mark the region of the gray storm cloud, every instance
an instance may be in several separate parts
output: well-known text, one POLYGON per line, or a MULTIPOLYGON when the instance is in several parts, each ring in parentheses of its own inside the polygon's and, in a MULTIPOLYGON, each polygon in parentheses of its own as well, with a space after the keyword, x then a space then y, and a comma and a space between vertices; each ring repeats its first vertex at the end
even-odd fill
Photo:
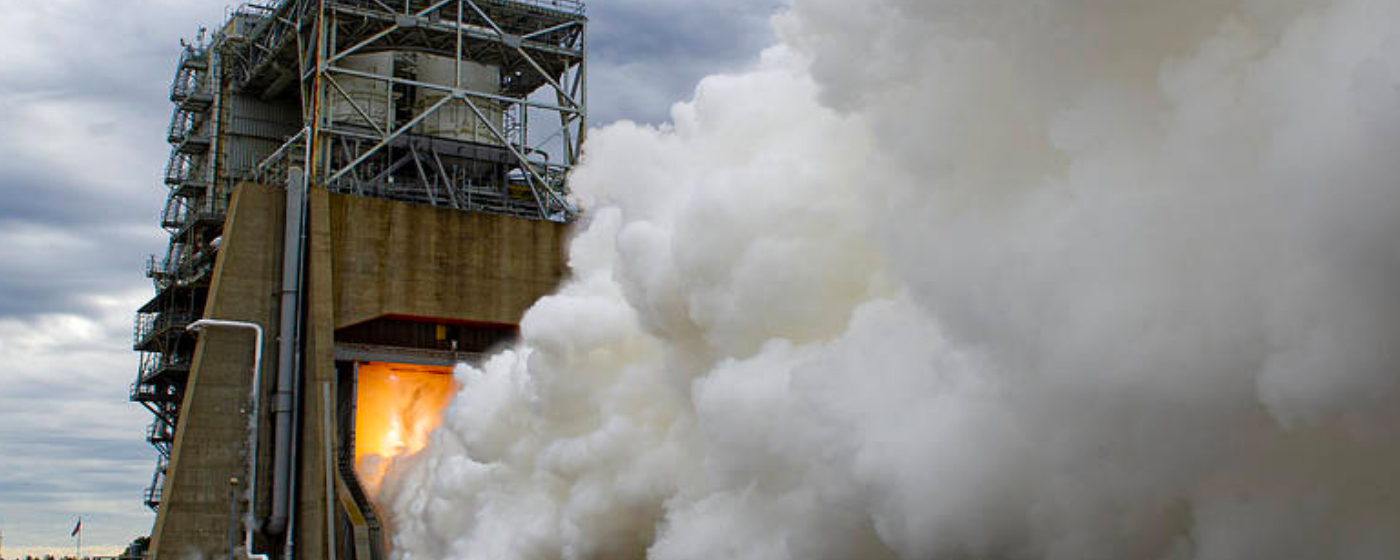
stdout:
POLYGON ((618 124, 596 132, 573 184, 589 211, 571 247, 572 281, 527 313, 519 346, 458 374, 464 386, 428 449, 395 465, 385 491, 397 559, 410 560, 653 558, 660 560, 743 559, 1388 559, 1400 556, 1400 124, 1400 4, 1390 0, 870 0, 798 0, 774 21, 782 39, 752 72, 707 78, 662 128, 618 124))

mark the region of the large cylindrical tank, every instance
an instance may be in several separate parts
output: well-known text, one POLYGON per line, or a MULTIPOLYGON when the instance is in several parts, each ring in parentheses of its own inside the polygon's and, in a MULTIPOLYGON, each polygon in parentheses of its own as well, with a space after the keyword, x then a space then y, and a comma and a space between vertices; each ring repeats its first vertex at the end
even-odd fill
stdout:
MULTIPOLYGON (((479 98, 470 99, 486 117, 485 123, 464 102, 458 101, 451 102, 423 120, 415 129, 415 133, 459 140, 498 145, 502 143, 491 131, 491 127, 503 132, 503 113, 500 103, 479 98)), ((420 55, 417 61, 418 79, 423 82, 453 86, 458 67, 461 74, 461 87, 467 90, 494 94, 500 90, 499 68, 468 61, 455 62, 452 58, 429 55, 420 55)), ((443 91, 419 87, 414 106, 414 114, 419 115, 426 111, 448 94, 443 91)))
MULTIPOLYGON (((332 88, 328 95, 328 103, 332 122, 339 125, 371 126, 365 117, 372 119, 377 127, 383 130, 393 129, 391 120, 393 103, 390 82, 343 74, 335 76, 335 80, 359 109, 347 102, 346 98, 332 88)), ((349 55, 338 65, 356 71, 386 77, 393 75, 394 53, 390 52, 349 55)))

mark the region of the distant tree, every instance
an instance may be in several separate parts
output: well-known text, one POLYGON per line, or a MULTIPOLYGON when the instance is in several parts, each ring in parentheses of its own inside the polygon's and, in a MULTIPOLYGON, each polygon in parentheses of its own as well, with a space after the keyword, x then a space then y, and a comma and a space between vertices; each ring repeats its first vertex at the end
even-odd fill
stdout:
POLYGON ((123 557, 130 558, 136 558, 143 557, 149 548, 150 538, 147 536, 141 536, 134 539, 122 554, 123 557))

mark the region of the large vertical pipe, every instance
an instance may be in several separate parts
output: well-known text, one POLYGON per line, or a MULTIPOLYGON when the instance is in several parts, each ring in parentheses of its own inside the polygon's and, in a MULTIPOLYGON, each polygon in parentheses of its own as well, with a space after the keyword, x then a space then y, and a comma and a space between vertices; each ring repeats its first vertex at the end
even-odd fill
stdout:
POLYGON ((295 398, 299 379, 300 299, 300 288, 303 257, 303 238, 306 191, 301 168, 293 168, 289 170, 286 188, 286 215, 283 248, 284 256, 280 308, 278 363, 278 373, 272 401, 274 429, 273 484, 272 509, 264 528, 267 534, 274 535, 283 533, 287 527, 290 505, 290 491, 293 466, 294 413, 298 404, 295 398))

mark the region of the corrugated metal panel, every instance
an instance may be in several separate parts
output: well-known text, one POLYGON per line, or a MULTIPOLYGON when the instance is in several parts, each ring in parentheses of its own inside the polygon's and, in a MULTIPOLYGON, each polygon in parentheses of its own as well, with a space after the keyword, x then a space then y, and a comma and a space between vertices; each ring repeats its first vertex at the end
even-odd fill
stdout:
POLYGON ((224 117, 220 131, 221 170, 226 179, 236 180, 251 171, 262 161, 302 128, 300 103, 292 100, 263 101, 254 97, 231 94, 225 96, 224 117))
POLYGON ((281 141, 294 134, 302 127, 301 107, 296 101, 282 100, 267 102, 253 97, 238 95, 229 95, 228 100, 224 134, 250 136, 281 141))
POLYGON ((284 100, 264 101, 254 97, 234 94, 229 96, 228 108, 230 116, 234 117, 274 122, 286 122, 294 124, 299 128, 301 120, 301 108, 299 102, 295 100, 284 100))
POLYGON ((252 170, 259 163, 282 145, 283 140, 271 140, 245 136, 230 136, 225 137, 224 151, 225 157, 224 168, 229 175, 237 176, 252 170))
POLYGON ((301 127, 299 122, 281 122, 241 118, 236 117, 229 119, 224 132, 230 135, 262 138, 263 139, 283 141, 287 138, 293 136, 301 127))

